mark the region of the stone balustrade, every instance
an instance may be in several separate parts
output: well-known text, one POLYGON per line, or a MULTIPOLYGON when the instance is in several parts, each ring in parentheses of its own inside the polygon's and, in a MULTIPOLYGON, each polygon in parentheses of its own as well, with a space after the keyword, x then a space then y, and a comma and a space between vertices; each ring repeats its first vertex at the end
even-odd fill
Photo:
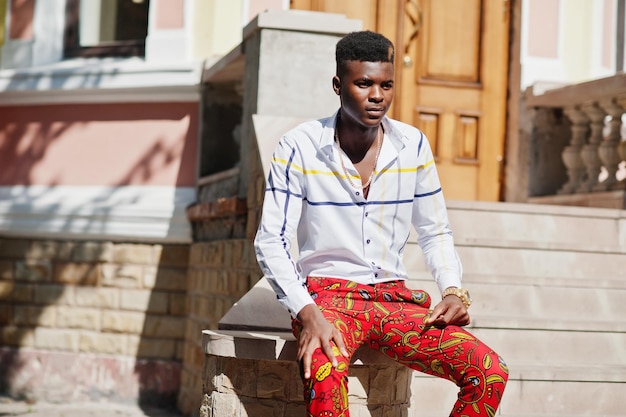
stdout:
POLYGON ((622 73, 610 77, 583 83, 555 88, 539 93, 532 87, 526 90, 524 99, 531 123, 529 174, 529 202, 619 208, 625 208, 624 192, 626 188, 626 181, 624 177, 626 154, 626 125, 623 120, 626 109, 626 74, 622 73))

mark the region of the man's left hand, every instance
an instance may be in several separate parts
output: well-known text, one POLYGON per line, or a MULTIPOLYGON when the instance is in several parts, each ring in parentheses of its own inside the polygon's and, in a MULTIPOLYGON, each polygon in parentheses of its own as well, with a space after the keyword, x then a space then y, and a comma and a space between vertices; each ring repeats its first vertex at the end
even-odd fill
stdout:
POLYGON ((428 325, 433 325, 437 327, 444 327, 450 325, 464 326, 470 324, 470 316, 467 309, 464 305, 460 298, 453 295, 445 296, 442 301, 435 306, 425 324, 428 325))

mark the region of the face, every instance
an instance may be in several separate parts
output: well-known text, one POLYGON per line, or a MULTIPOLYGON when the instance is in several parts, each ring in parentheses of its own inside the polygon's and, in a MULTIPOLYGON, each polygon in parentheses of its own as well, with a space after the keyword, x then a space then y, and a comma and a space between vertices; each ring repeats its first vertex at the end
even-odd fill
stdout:
POLYGON ((392 62, 373 62, 349 61, 344 64, 343 75, 333 77, 333 88, 340 98, 342 109, 341 113, 344 120, 347 116, 353 122, 366 127, 373 127, 378 126, 389 109, 394 95, 394 68, 392 62))

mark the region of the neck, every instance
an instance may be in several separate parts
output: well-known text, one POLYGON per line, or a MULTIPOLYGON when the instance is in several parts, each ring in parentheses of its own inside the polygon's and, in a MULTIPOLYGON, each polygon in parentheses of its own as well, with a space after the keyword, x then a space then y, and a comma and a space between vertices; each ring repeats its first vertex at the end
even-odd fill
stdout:
POLYGON ((382 127, 380 124, 373 127, 366 127, 356 124, 345 123, 338 114, 335 129, 335 139, 346 154, 354 163, 361 161, 366 155, 368 151, 371 147, 376 146, 377 141, 379 141, 382 134, 382 127))

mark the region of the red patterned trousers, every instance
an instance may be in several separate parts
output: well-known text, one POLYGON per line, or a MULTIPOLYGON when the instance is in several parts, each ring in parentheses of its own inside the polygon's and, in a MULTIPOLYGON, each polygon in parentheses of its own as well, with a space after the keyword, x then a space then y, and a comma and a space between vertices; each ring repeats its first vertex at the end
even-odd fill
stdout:
MULTIPOLYGON (((309 277, 307 285, 310 293, 327 320, 341 332, 347 351, 351 357, 360 346, 366 344, 402 364, 419 371, 453 381, 461 390, 450 416, 493 417, 501 400, 508 376, 508 368, 502 359, 491 349, 465 330, 457 326, 441 328, 423 325, 429 314, 430 296, 424 291, 407 289, 403 281, 395 281, 371 286, 340 279, 309 277)), ((321 349, 314 351, 311 367, 311 378, 304 381, 304 394, 309 417, 349 417, 347 387, 349 358, 343 357, 337 348, 332 347, 339 363, 335 369, 321 349)), ((293 320, 293 332, 298 337, 302 327, 298 320, 293 320)))

